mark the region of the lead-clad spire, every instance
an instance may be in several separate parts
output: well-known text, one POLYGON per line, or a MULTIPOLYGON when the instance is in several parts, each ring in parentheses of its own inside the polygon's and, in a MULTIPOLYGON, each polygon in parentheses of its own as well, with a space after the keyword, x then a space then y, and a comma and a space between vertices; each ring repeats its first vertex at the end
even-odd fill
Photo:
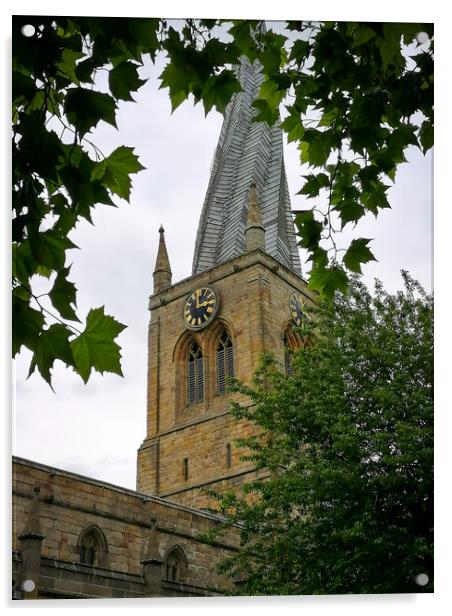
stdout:
POLYGON ((301 275, 300 262, 292 217, 284 164, 282 132, 278 124, 271 128, 264 122, 255 123, 251 121, 255 110, 251 105, 257 95, 263 79, 258 61, 252 65, 245 57, 235 69, 243 90, 235 95, 227 107, 212 167, 211 175, 198 227, 193 264, 193 275, 246 252, 245 232, 247 224, 248 198, 251 183, 255 183, 261 208, 263 225, 265 229, 265 251, 290 269, 301 275))

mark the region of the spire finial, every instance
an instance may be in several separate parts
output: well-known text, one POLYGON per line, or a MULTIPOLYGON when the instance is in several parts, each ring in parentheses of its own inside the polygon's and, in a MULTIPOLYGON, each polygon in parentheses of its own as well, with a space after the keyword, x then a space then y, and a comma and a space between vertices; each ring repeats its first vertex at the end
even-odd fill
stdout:
POLYGON ((170 267, 169 260, 164 237, 164 230, 162 225, 160 225, 159 232, 160 235, 158 251, 153 275, 154 281, 154 293, 158 293, 171 285, 172 272, 170 267))
POLYGON ((255 182, 253 181, 250 186, 248 202, 248 207, 247 224, 245 232, 246 242, 246 250, 248 251, 258 249, 265 250, 265 229, 263 225, 261 208, 257 198, 257 191, 255 182))

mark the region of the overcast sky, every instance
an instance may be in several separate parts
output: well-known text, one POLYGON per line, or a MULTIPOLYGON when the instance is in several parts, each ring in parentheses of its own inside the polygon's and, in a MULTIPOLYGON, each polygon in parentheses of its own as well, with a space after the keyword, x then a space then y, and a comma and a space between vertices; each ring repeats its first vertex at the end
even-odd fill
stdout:
MULTIPOLYGON (((156 73, 141 91, 137 105, 129 104, 121 115, 118 132, 102 128, 106 152, 121 144, 135 146, 147 170, 136 176, 131 205, 124 204, 117 210, 100 207, 94 219, 95 227, 81 225, 72 239, 83 249, 73 255, 72 278, 79 288, 78 304, 83 315, 91 307, 105 305, 106 311, 129 326, 120 336, 125 378, 95 375, 86 388, 78 376, 57 366, 54 372, 55 395, 37 375, 25 380, 29 357, 20 358, 15 367, 16 392, 13 413, 14 434, 10 443, 9 413, 5 413, 3 428, 6 458, 10 449, 19 455, 134 489, 136 451, 145 436, 145 418, 147 309, 160 222, 165 225, 174 282, 190 274, 197 223, 208 182, 209 170, 222 120, 212 112, 205 120, 201 109, 186 104, 171 117, 166 91, 157 92, 156 73)), ((221 4, 205 0, 153 0, 153 16, 181 17, 190 16, 217 17, 221 6, 222 17, 301 19, 435 22, 435 325, 435 595, 362 597, 303 597, 303 606, 324 613, 350 614, 355 610, 378 614, 392 606, 398 614, 421 614, 450 604, 450 476, 452 420, 450 386, 451 347, 450 304, 450 146, 452 139, 450 116, 450 59, 452 55, 450 8, 444 0, 412 0, 408 3, 380 0, 376 3, 364 3, 360 0, 323 0, 319 3, 259 1, 257 13, 256 3, 231 0, 221 4)), ((366 267, 366 280, 378 276, 392 290, 401 284, 397 273, 402 266, 428 286, 431 279, 431 164, 415 150, 398 172, 397 187, 391 191, 392 210, 383 212, 374 226, 362 234, 376 239, 372 245, 379 261, 366 267)), ((79 0, 62 4, 60 0, 5 0, 0 27, 3 33, 5 76, 9 75, 10 15, 31 13, 114 14, 147 15, 147 3, 137 0, 114 4, 109 0, 79 0)), ((6 298, 10 291, 10 220, 4 207, 2 271, 6 298)), ((301 172, 293 152, 288 147, 285 152, 293 209, 299 208, 301 198, 292 196, 299 190, 301 172)), ((5 345, 1 379, 5 410, 10 407, 9 343, 5 345)), ((10 526, 9 465, 6 460, 4 524, 10 526)), ((262 611, 274 612, 274 598, 253 599, 262 611)), ((5 331, 10 330, 9 299, 0 305, 5 331)), ((200 604, 183 601, 184 612, 199 614, 200 604)), ((6 161, 10 159, 8 124, 3 122, 6 161)), ((295 597, 277 605, 293 612, 295 597)), ((9 202, 9 179, 4 182, 4 202, 9 202)), ((6 87, 3 101, 6 118, 9 104, 6 87)), ((249 604, 234 603, 236 610, 249 610, 249 604)), ((217 610, 229 610, 229 606, 215 600, 217 610)), ((9 591, 7 576, 3 576, 5 597, 9 591)), ((159 600, 153 600, 153 605, 158 611, 159 600)), ((82 608, 89 611, 89 600, 82 608)), ((5 551, 11 549, 6 538, 5 551)), ((209 600, 201 601, 209 609, 209 600)))
MULTIPOLYGON (((73 264, 70 278, 77 285, 79 313, 84 317, 91 307, 105 306, 106 311, 128 327, 117 339, 121 346, 124 377, 94 374, 86 387, 78 376, 57 361, 53 373, 54 394, 37 373, 26 379, 31 354, 25 350, 15 363, 15 388, 13 452, 20 456, 135 489, 136 451, 145 437, 148 298, 152 291, 152 275, 158 241, 158 227, 163 223, 174 283, 190 275, 197 227, 214 153, 223 118, 213 110, 205 119, 202 106, 185 103, 172 115, 167 90, 159 90, 158 76, 164 65, 161 61, 154 67, 148 64, 140 74, 149 80, 136 96, 136 103, 121 104, 118 118, 118 131, 103 123, 95 133, 94 140, 105 154, 122 144, 133 146, 146 170, 134 176, 131 203, 122 202, 118 208, 98 206, 93 217, 94 226, 82 221, 70 238, 82 249, 71 251, 70 260, 73 264)), ((392 209, 383 211, 376 220, 370 215, 353 233, 374 239, 371 245, 378 262, 365 266, 365 280, 370 283, 377 276, 391 292, 401 286, 400 268, 408 269, 430 291, 432 283, 432 168, 430 155, 425 158, 417 148, 408 153, 408 163, 400 166, 395 185, 389 192, 392 209)), ((305 207, 304 197, 294 195, 302 186, 302 176, 308 170, 300 168, 296 148, 285 145, 286 166, 293 210, 305 207)), ((301 254, 303 273, 307 272, 306 255, 301 254)))

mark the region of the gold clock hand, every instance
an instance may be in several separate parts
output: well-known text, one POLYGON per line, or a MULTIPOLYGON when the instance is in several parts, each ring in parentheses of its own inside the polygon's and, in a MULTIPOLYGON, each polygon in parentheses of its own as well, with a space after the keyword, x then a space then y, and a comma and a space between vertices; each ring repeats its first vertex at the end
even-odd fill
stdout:
POLYGON ((198 305, 198 308, 200 308, 208 305, 212 303, 214 301, 211 299, 209 300, 208 300, 198 305))

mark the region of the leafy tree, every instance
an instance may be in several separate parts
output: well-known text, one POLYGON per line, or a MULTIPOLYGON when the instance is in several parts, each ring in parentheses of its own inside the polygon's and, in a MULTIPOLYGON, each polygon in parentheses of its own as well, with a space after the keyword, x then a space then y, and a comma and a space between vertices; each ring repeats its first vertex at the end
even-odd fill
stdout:
POLYGON ((308 251, 312 267, 308 286, 331 298, 336 289, 346 290, 349 273, 361 273, 361 265, 376 259, 368 246, 369 238, 355 238, 346 249, 337 249, 335 233, 348 225, 354 225, 369 212, 377 216, 379 210, 390 207, 387 196, 390 182, 394 182, 398 165, 406 160, 404 152, 408 146, 417 145, 424 153, 433 146, 433 24, 331 22, 327 23, 288 22, 285 34, 261 27, 258 22, 234 21, 228 25, 229 42, 221 43, 211 36, 212 29, 223 22, 215 20, 202 20, 198 23, 188 21, 181 34, 171 29, 163 45, 171 61, 162 74, 162 86, 168 87, 173 110, 191 94, 195 103, 202 100, 206 113, 215 105, 221 111, 237 87, 231 72, 217 72, 242 56, 261 62, 264 78, 258 97, 252 104, 256 109, 254 120, 272 125, 279 120, 281 103, 285 103, 285 117, 281 124, 289 142, 295 142, 300 152, 300 162, 308 164, 311 169, 299 193, 314 201, 312 208, 298 213, 295 220, 300 239, 298 244, 308 251))
POLYGON ((367 213, 389 207, 386 192, 408 145, 419 145, 425 153, 433 144, 433 33, 431 24, 332 23, 288 22, 289 35, 259 28, 256 21, 185 20, 179 30, 164 20, 135 18, 23 17, 13 19, 13 269, 13 356, 24 346, 33 351, 30 374, 36 367, 50 384, 52 363, 58 358, 79 373, 86 382, 92 369, 121 373, 119 348, 114 340, 124 327, 100 309, 89 314, 84 331, 77 328, 76 289, 70 277, 66 251, 75 247, 68 236, 81 218, 91 221, 92 208, 98 203, 113 205, 114 196, 130 200, 131 175, 143 169, 132 147, 122 146, 105 156, 87 135, 102 121, 115 126, 118 101, 133 101, 132 95, 145 83, 138 75, 138 66, 164 52, 169 60, 160 77, 161 87, 168 88, 173 111, 187 98, 203 103, 206 114, 214 107, 222 113, 233 94, 241 88, 231 67, 244 55, 261 63, 265 78, 255 105, 255 121, 278 122, 280 104, 286 103, 286 115, 281 125, 288 138, 298 144, 301 161, 312 167, 300 192, 315 202, 312 208, 296 215, 301 246, 307 250, 313 265, 309 285, 327 297, 347 287, 347 272, 360 272, 362 264, 374 259, 367 237, 353 240, 341 259, 334 239, 336 220, 341 227, 355 223, 367 213), (48 278, 48 293, 36 295, 35 276, 48 278), (30 37, 22 36, 21 27, 32 24, 36 32, 30 37), (98 86, 100 70, 108 75, 106 86, 98 86), (419 48, 413 42, 424 33, 428 40, 419 48), (323 195, 327 205, 322 209, 317 199, 323 195))
POLYGON ((405 291, 390 295, 377 282, 374 296, 360 282, 352 281, 348 295, 336 294, 333 302, 324 302, 300 328, 307 345, 292 354, 292 374, 282 374, 274 360, 266 356, 250 387, 237 382, 235 389, 251 398, 251 406, 235 404, 231 412, 238 419, 250 420, 256 427, 256 436, 238 441, 247 450, 244 459, 253 461, 259 469, 270 469, 269 479, 246 484, 246 501, 233 494, 215 495, 226 518, 222 531, 239 522, 241 543, 239 552, 223 561, 221 569, 242 582, 237 585, 237 594, 308 594, 430 592, 433 588, 433 336, 432 297, 425 294, 421 286, 404 273, 405 291), (422 587, 422 574, 430 581, 422 587))
POLYGON ((121 146, 106 156, 86 136, 101 120, 116 127, 116 111, 120 100, 132 100, 132 94, 145 82, 138 77, 138 68, 145 53, 155 57, 159 21, 138 19, 17 17, 13 23, 13 224, 12 298, 13 320, 13 356, 24 346, 33 352, 29 374, 37 368, 44 379, 51 385, 51 369, 56 358, 70 366, 87 382, 92 369, 121 374, 120 351, 115 339, 125 327, 99 308, 90 310, 82 332, 76 323, 80 321, 76 311, 76 287, 71 280, 66 251, 76 247, 68 236, 82 217, 92 223, 91 213, 96 204, 114 205, 114 195, 129 201, 132 175, 143 168, 131 147, 121 146), (108 70, 108 86, 104 92, 94 85, 99 70, 108 70), (48 292, 38 296, 34 290, 36 276, 48 278, 48 292), (34 26, 35 33, 32 37, 22 36, 21 28, 26 25, 34 26))

